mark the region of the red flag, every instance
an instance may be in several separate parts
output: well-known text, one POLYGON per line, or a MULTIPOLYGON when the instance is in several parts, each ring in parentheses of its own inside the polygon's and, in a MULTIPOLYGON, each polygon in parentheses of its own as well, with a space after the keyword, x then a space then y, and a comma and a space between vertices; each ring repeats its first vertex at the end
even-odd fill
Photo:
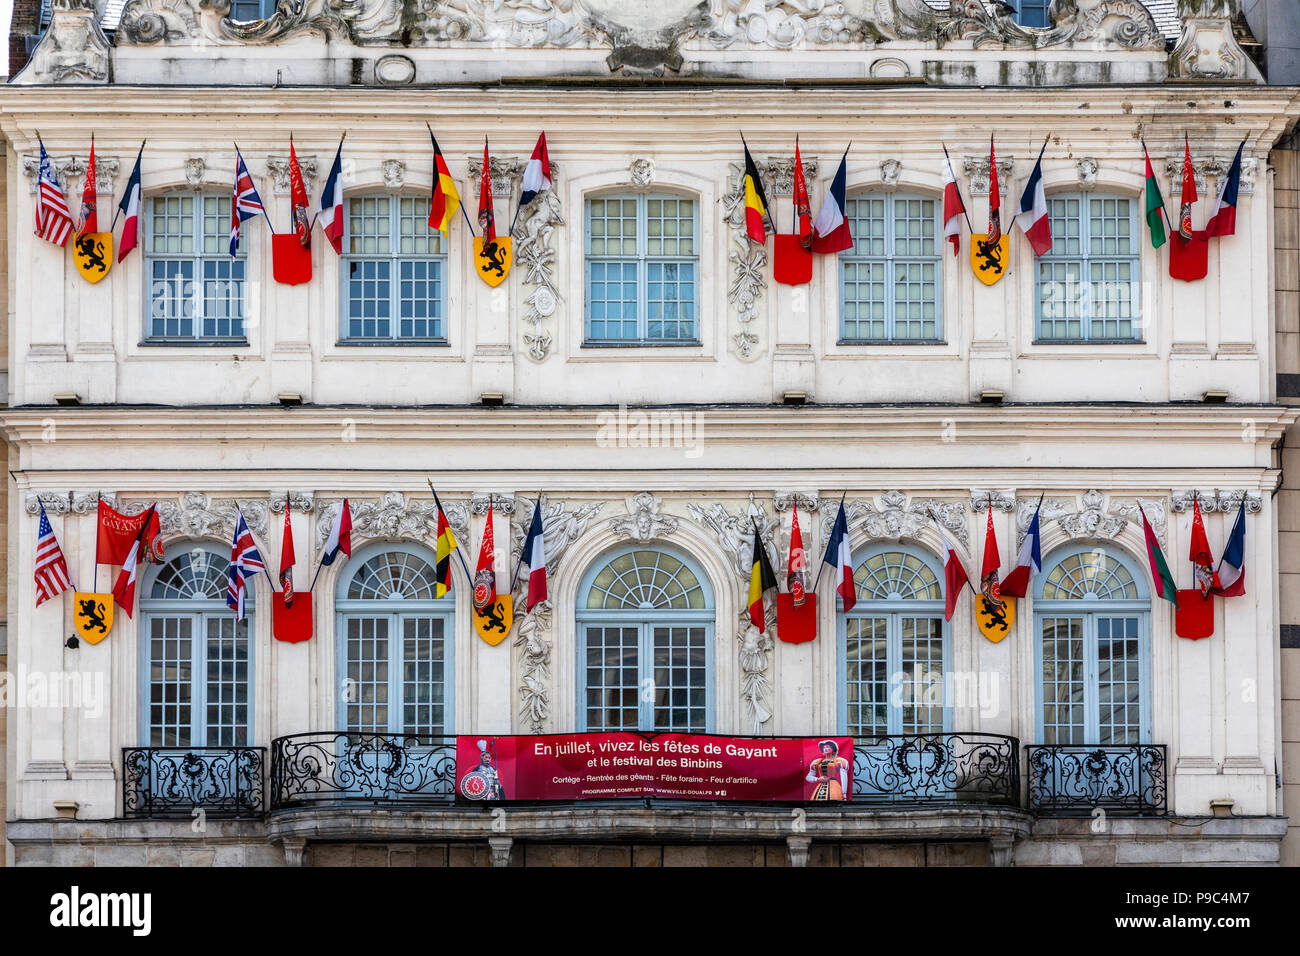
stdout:
POLYGON ((129 618, 133 617, 136 584, 138 579, 137 571, 141 552, 141 545, 145 541, 150 525, 156 518, 156 504, 145 514, 138 533, 123 563, 113 589, 114 602, 125 610, 129 618))
POLYGON ((293 142, 291 137, 289 166, 290 170, 291 204, 293 231, 304 248, 310 248, 312 224, 308 208, 308 199, 305 184, 297 158, 293 142))
POLYGON ((494 567, 495 557, 494 544, 493 511, 491 500, 489 500, 489 512, 483 534, 474 579, 473 599, 475 608, 481 612, 495 604, 497 599, 494 567))
POLYGON ((796 233, 804 249, 811 250, 812 240, 812 217, 810 207, 810 201, 800 155, 798 137, 796 137, 796 145, 794 165, 793 196, 796 220, 796 233))
POLYGON ((290 516, 290 500, 286 493, 285 512, 280 560, 280 580, 286 607, 292 607, 294 596, 294 592, 292 580, 292 569, 296 562, 290 516))
POLYGON ((794 606, 802 606, 806 597, 806 573, 807 563, 797 513, 797 503, 794 507, 787 566, 787 588, 794 606))
POLYGON ((148 523, 148 529, 143 536, 149 553, 156 560, 164 555, 160 537, 160 525, 155 506, 136 516, 127 516, 117 511, 101 499, 98 504, 98 524, 96 554, 96 564, 124 565, 137 538, 141 536, 141 529, 148 523))
POLYGON ((993 140, 991 136, 990 145, 989 213, 986 243, 991 246, 999 242, 1002 234, 1001 230, 1000 209, 1000 188, 993 140))
POLYGON ((478 215, 478 220, 483 232, 483 246, 496 241, 497 236, 494 217, 488 145, 485 137, 482 166, 478 215))
POLYGON ((944 588, 945 604, 945 621, 951 621, 957 601, 963 590, 967 586, 969 579, 964 567, 940 527, 939 531, 945 553, 945 584, 944 588))
POLYGON ((1184 241, 1192 241, 1193 233, 1191 213, 1193 204, 1198 200, 1194 171, 1190 154, 1190 147, 1185 135, 1185 154, 1180 211, 1179 232, 1184 241))
POLYGON ((1194 575, 1196 584, 1204 595, 1208 596, 1212 591, 1220 588, 1220 582, 1214 567, 1214 559, 1205 529, 1198 499, 1194 495, 1194 511, 1189 554, 1189 558, 1194 568, 1194 575))
POLYGON ((981 576, 981 589, 990 600, 997 600, 996 588, 1000 569, 1000 557, 992 518, 990 505, 987 514, 986 537, 982 561, 981 576))
POLYGON ((81 208, 81 225, 79 231, 80 236, 98 232, 97 215, 97 200, 96 171, 94 147, 94 138, 92 133, 90 153, 86 171, 81 208))
POLYGON ((966 211, 952 165, 945 146, 946 167, 942 214, 945 236, 952 244, 954 256, 958 255, 960 250, 960 220, 965 216, 966 211))

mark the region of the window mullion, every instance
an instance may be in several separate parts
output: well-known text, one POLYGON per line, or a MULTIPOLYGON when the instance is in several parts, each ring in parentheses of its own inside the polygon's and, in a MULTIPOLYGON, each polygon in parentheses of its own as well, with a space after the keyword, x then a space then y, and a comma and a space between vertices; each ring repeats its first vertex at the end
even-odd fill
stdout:
POLYGON ((394 196, 390 202, 389 241, 390 245, 390 337, 394 343, 401 341, 400 288, 400 228, 401 224, 400 209, 400 196, 394 196))
POLYGON ((208 745, 206 663, 207 651, 206 636, 203 630, 204 616, 200 613, 189 615, 191 622, 191 665, 193 669, 191 676, 191 742, 193 746, 202 747, 208 745))
POLYGON ((885 230, 884 264, 885 296, 885 340, 893 342, 896 338, 895 287, 894 260, 893 256, 895 228, 893 204, 887 194, 883 201, 883 207, 885 230))
POLYGON ((637 240, 638 274, 637 284, 638 300, 638 340, 644 342, 648 340, 648 198, 645 193, 638 195, 637 214, 637 240))

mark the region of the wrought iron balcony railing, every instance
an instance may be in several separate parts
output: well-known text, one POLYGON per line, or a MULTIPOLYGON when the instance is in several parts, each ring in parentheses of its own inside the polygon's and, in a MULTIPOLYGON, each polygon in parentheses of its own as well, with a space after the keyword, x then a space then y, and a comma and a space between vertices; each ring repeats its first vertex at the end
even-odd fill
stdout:
POLYGON ((853 803, 910 806, 941 804, 1019 805, 1019 744, 1017 738, 985 733, 937 733, 913 735, 854 736, 853 803))
MULTIPOLYGON (((272 742, 270 810, 324 803, 344 802, 409 805, 449 804, 455 801, 455 737, 418 735, 334 732, 301 734, 278 738, 272 742)), ((854 804, 907 807, 941 804, 1019 805, 1019 747, 1016 738, 990 734, 928 734, 854 738, 854 804)))
POLYGON ((213 816, 232 817, 261 817, 265 809, 264 771, 266 747, 141 747, 123 749, 123 816, 129 818, 190 817, 196 809, 213 816))
POLYGON ((1165 745, 1135 744, 1131 745, 1032 745, 1026 747, 1028 771, 1028 810, 1045 815, 1087 815, 1098 807, 1110 813, 1136 815, 1161 815, 1167 811, 1167 757, 1165 745))

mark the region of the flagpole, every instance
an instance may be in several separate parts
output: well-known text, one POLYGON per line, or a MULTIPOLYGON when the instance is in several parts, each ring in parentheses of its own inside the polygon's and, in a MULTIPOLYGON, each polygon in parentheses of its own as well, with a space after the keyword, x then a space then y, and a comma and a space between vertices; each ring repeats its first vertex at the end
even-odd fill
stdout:
MULTIPOLYGON (((826 561, 820 562, 818 574, 809 593, 815 597, 817 588, 824 571, 826 561)), ((842 494, 841 500, 839 507, 843 507, 846 497, 846 489, 842 494)), ((835 516, 838 516, 838 508, 835 516)))
POLYGON ((97 490, 96 505, 96 534, 95 565, 93 575, 92 587, 95 593, 98 593, 97 584, 97 580, 100 552, 99 544, 100 544, 99 524, 100 520, 100 510, 99 506, 101 498, 101 493, 97 490))
MULTIPOLYGON (((463 555, 460 550, 459 541, 453 533, 453 539, 455 542, 455 550, 465 574, 470 587, 473 588, 473 579, 463 555)), ((440 513, 445 514, 430 478, 426 475, 426 480, 429 486, 436 505, 440 513)))
MULTIPOLYGON (((927 507, 927 513, 931 518, 939 532, 942 540, 947 541, 942 532, 942 527, 939 523, 932 509, 927 507)), ((967 572, 965 575, 967 585, 974 595, 978 596, 982 593, 975 589, 971 583, 969 574, 967 572)), ((960 565, 960 558, 958 560, 960 565)), ((965 570, 963 565, 963 572, 965 570)))
MULTIPOLYGON (((517 582, 518 572, 523 563, 524 555, 521 547, 521 553, 519 558, 516 563, 509 591, 512 595, 517 582)), ((539 489, 537 500, 536 510, 540 510, 542 506, 543 491, 539 489)))
POLYGON ((974 235, 974 230, 973 225, 969 217, 969 213, 965 203, 960 194, 960 186, 957 180, 952 166, 951 159, 945 144, 941 140, 941 146, 944 151, 950 174, 958 191, 958 198, 962 206, 962 211, 970 233, 974 235))

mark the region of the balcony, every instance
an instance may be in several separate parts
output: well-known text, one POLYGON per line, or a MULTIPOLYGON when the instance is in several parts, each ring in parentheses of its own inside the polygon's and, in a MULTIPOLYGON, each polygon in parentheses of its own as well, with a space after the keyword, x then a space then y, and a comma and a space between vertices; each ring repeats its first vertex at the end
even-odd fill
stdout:
POLYGON ((1165 814, 1167 805, 1167 755, 1165 745, 1035 745, 1026 747, 1028 771, 1028 809, 1035 814, 1061 816, 1088 815, 1098 808, 1110 814, 1149 816, 1165 814))
POLYGON ((1018 807, 1020 803, 1019 742, 1015 737, 980 733, 936 733, 936 734, 854 737, 852 797, 853 804, 898 807, 958 804, 1018 807))
POLYGON ((190 818, 197 809, 210 816, 236 818, 259 818, 265 811, 264 769, 266 749, 258 747, 143 747, 123 749, 123 817, 130 819, 190 818))

